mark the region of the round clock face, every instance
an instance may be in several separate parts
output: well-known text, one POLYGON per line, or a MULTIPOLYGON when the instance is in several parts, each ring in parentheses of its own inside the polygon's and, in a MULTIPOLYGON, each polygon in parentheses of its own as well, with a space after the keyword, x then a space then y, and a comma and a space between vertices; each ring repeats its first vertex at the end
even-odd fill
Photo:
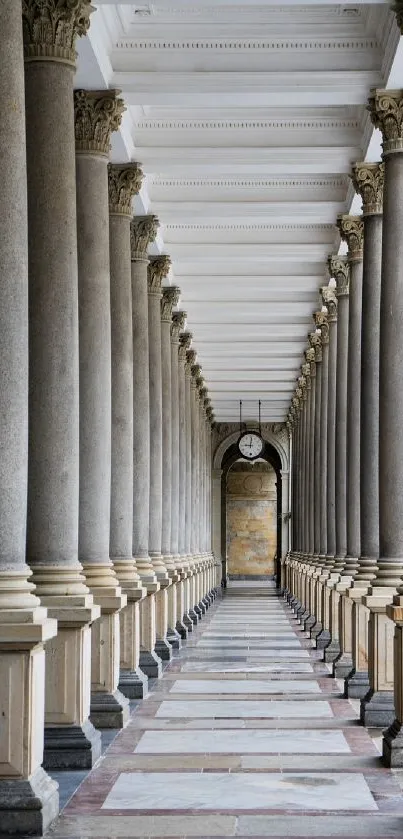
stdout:
POLYGON ((251 432, 249 433, 245 433, 240 439, 238 445, 240 453, 245 457, 249 459, 253 459, 257 457, 261 454, 263 447, 263 441, 261 437, 255 433, 251 432))

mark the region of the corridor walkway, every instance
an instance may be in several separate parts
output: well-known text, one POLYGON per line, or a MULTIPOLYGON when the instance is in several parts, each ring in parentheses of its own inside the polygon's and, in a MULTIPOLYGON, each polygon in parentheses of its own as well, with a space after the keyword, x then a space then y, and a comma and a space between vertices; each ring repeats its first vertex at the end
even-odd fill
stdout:
POLYGON ((301 630, 289 608, 269 586, 239 584, 230 586, 223 599, 216 603, 144 701, 139 704, 131 720, 75 794, 51 832, 53 838, 100 839, 107 837, 213 837, 403 837, 403 802, 398 777, 380 764, 376 747, 367 731, 358 725, 356 712, 350 702, 340 697, 339 687, 301 630))

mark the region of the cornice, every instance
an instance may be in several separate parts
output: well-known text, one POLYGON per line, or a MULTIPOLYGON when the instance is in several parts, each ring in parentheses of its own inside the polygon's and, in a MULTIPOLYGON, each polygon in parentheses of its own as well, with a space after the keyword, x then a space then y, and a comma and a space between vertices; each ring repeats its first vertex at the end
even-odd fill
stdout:
POLYGON ((246 130, 250 131, 274 129, 300 130, 341 129, 347 129, 360 130, 360 120, 352 118, 319 117, 315 118, 300 118, 285 119, 276 118, 261 120, 246 119, 240 120, 229 119, 223 120, 215 120, 207 119, 203 120, 193 119, 188 120, 178 119, 156 119, 140 120, 135 123, 137 130, 172 130, 177 131, 190 130, 194 131, 215 130, 246 130))
POLYGON ((171 188, 221 188, 254 189, 267 189, 280 188, 284 190, 292 190, 310 187, 321 188, 325 187, 337 189, 346 188, 348 181, 347 176, 333 177, 316 177, 307 176, 286 178, 268 178, 250 177, 212 178, 172 177, 166 178, 157 176, 153 181, 153 186, 171 188))
POLYGON ((272 51, 277 53, 282 52, 289 52, 293 54, 300 52, 323 52, 327 54, 331 52, 343 52, 350 51, 355 53, 360 52, 367 54, 371 50, 378 50, 379 46, 376 38, 309 38, 305 39, 287 38, 263 39, 247 38, 207 38, 201 39, 149 38, 127 38, 119 39, 115 45, 115 52, 141 52, 152 51, 175 52, 182 51, 235 52, 263 52, 272 51))

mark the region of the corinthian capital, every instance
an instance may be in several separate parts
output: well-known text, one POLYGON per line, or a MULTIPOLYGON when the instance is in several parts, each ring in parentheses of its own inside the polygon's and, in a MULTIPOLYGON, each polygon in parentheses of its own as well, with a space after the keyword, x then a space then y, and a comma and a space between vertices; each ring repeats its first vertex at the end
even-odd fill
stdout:
POLYGON ((187 359, 187 352, 190 348, 193 337, 192 333, 187 331, 182 333, 179 337, 179 360, 186 363, 187 359))
POLYGON ((385 155, 395 152, 403 151, 403 89, 395 90, 373 89, 368 100, 368 109, 370 113, 373 124, 382 131, 383 138, 383 150, 385 155))
POLYGON ((171 323, 172 317, 172 310, 178 303, 180 295, 180 289, 174 286, 167 286, 162 289, 161 310, 161 318, 162 322, 166 322, 171 323))
POLYGON ((74 92, 75 128, 76 152, 109 155, 111 133, 117 130, 120 124, 122 115, 125 109, 124 100, 118 97, 119 90, 104 90, 92 91, 79 89, 74 92))
POLYGON ((158 218, 154 215, 148 215, 146 216, 135 216, 132 220, 130 226, 131 258, 132 261, 141 261, 148 260, 148 248, 151 242, 155 240, 158 231, 159 223, 158 218))
POLYGON ((327 310, 327 323, 336 322, 337 320, 337 299, 335 289, 328 287, 330 286, 325 286, 321 288, 321 292, 323 304, 327 310))
POLYGON ((364 228, 362 216, 354 216, 346 214, 342 214, 337 217, 337 225, 342 239, 347 243, 348 249, 348 257, 350 261, 361 261, 363 257, 363 244, 364 228))
POLYGON ((143 173, 138 163, 120 164, 110 164, 108 166, 109 211, 111 215, 127 216, 131 217, 132 211, 131 205, 133 196, 137 194, 140 190, 143 178, 143 173))
POLYGON ((363 204, 363 216, 382 214, 383 204, 384 170, 384 163, 369 163, 363 162, 357 163, 353 166, 351 178, 355 191, 361 195, 363 204))
POLYGON ((320 330, 320 334, 321 346, 328 344, 329 340, 329 333, 328 316, 326 312, 320 311, 314 312, 313 318, 316 328, 320 330))
POLYGON ((172 316, 171 333, 171 337, 172 343, 179 345, 179 337, 180 333, 184 328, 186 321, 187 316, 186 312, 182 311, 176 311, 178 312, 173 312, 172 316))
POLYGON ((157 256, 150 257, 148 268, 148 292, 151 294, 156 294, 161 297, 161 288, 163 279, 168 275, 172 261, 168 255, 159 255, 157 256))
POLYGON ((402 34, 403 34, 403 0, 396 0, 392 7, 391 7, 394 12, 395 10, 397 24, 402 34))
POLYGON ((322 341, 321 334, 317 331, 309 333, 308 338, 311 349, 313 350, 315 363, 318 363, 322 361, 322 341))
POLYGON ((95 10, 91 5, 90 0, 22 0, 22 13, 25 61, 52 59, 56 61, 75 65, 76 57, 75 46, 76 38, 85 35, 89 27, 91 12, 95 10))
POLYGON ((328 265, 330 276, 334 278, 336 282, 336 297, 348 296, 349 292, 349 281, 350 271, 347 257, 335 255, 328 256, 328 265))

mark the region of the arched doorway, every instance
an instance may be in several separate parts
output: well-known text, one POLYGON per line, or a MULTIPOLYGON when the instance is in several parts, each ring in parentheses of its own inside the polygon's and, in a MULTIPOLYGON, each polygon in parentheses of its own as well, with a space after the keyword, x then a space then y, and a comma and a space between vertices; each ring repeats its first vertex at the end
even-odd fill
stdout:
MULTIPOLYGON (((221 572, 223 581, 227 579, 227 550, 226 493, 227 475, 233 464, 240 460, 238 447, 239 429, 235 424, 231 427, 227 425, 224 434, 217 435, 213 459, 212 525, 213 551, 217 564, 221 564, 221 572)), ((276 549, 277 557, 275 571, 278 584, 280 584, 280 563, 284 560, 288 550, 289 539, 289 438, 285 426, 279 425, 274 429, 270 424, 263 423, 262 428, 262 436, 265 442, 265 446, 261 456, 261 460, 271 465, 275 473, 276 479, 276 549)), ((247 423, 247 428, 255 427, 253 423, 247 423)))
POLYGON ((277 478, 275 470, 269 462, 260 458, 250 463, 242 459, 236 460, 227 472, 225 508, 226 522, 226 544, 227 572, 229 580, 259 580, 274 579, 276 571, 276 559, 278 551, 278 539, 281 535, 277 520, 277 478))

